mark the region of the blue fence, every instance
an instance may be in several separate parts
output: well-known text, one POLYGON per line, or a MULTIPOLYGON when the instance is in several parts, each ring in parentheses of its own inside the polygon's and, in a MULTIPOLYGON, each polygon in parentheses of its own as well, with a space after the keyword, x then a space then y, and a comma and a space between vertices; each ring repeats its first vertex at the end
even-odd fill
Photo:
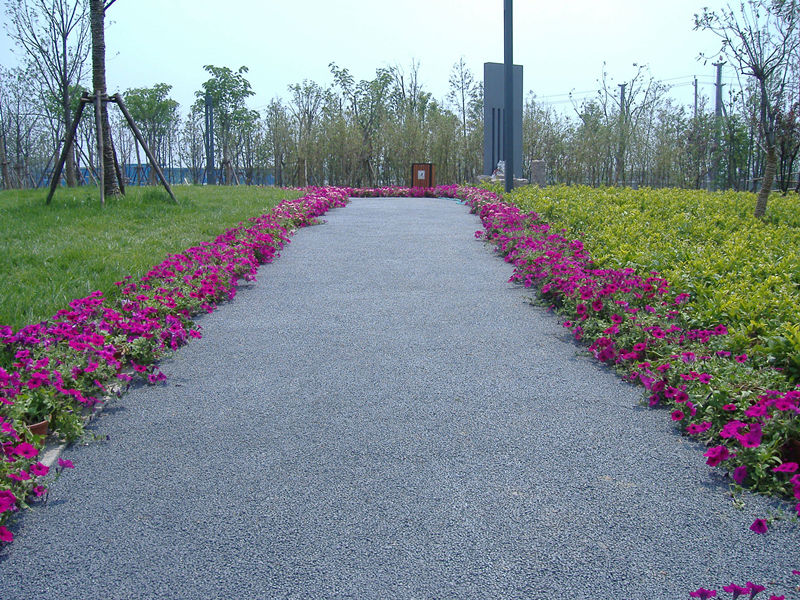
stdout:
MULTIPOLYGON (((149 165, 121 164, 126 185, 133 186, 159 184, 154 172, 151 180, 151 169, 149 165)), ((254 169, 249 182, 246 172, 240 169, 236 173, 238 183, 244 185, 248 183, 255 185, 274 185, 275 181, 274 175, 268 169, 254 169)), ((170 184, 194 183, 194 178, 192 170, 185 167, 179 168, 162 168, 164 175, 170 184)), ((48 187, 52 177, 52 169, 46 172, 42 171, 32 174, 31 181, 35 182, 37 187, 48 187)), ((92 182, 92 176, 86 167, 81 167, 80 172, 83 183, 92 182)), ((198 175, 199 184, 207 184, 207 174, 204 169, 198 175)), ((215 170, 215 181, 220 184, 221 170, 215 170)))

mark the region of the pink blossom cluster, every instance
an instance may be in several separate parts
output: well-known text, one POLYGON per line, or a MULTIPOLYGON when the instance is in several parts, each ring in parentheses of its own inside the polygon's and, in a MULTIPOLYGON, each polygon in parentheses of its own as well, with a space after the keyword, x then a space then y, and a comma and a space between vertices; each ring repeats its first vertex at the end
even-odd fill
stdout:
POLYGON ((433 188, 388 186, 373 188, 341 188, 351 197, 360 197, 383 198, 390 197, 413 198, 459 198, 463 199, 463 190, 468 189, 461 186, 455 185, 447 185, 445 186, 438 186, 433 188))

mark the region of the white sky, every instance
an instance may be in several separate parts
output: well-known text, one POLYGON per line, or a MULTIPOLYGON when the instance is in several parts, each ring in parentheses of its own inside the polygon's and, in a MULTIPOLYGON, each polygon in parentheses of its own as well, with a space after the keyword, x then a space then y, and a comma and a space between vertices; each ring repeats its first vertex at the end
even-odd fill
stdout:
MULTIPOLYGON (((398 65, 408 71, 413 58, 421 63, 419 73, 423 88, 442 101, 447 93, 449 70, 462 55, 477 80, 482 78, 484 62, 503 62, 503 0, 233 0, 225 3, 209 0, 119 0, 107 11, 107 73, 109 93, 164 82, 173 85, 172 96, 185 110, 208 77, 202 65, 249 67, 248 78, 255 93, 248 105, 260 109, 276 96, 288 98, 287 86, 309 78, 326 87, 332 81, 328 66, 331 61, 350 70, 357 79, 372 79, 376 68, 398 65)), ((515 0, 514 5, 514 63, 524 65, 524 93, 533 90, 540 99, 570 110, 567 94, 574 90, 579 97, 596 91, 604 60, 612 85, 628 80, 636 72, 633 63, 648 64, 655 79, 677 85, 672 95, 687 105, 693 101, 692 76, 700 76, 701 92, 711 96, 714 68, 696 59, 701 51, 713 55, 720 46, 710 33, 693 31, 693 15, 706 6, 717 8, 728 3, 721 0, 515 0)), ((17 64, 8 36, 0 38, 0 61, 5 67, 17 64)), ((735 75, 728 69, 726 79, 735 75)))

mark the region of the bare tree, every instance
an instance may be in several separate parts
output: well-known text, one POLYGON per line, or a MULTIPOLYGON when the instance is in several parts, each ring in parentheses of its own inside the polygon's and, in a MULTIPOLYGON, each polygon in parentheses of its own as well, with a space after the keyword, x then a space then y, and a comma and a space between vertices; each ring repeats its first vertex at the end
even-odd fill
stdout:
POLYGON ((32 161, 36 152, 38 133, 42 112, 34 100, 32 91, 34 83, 29 69, 17 68, 9 70, 0 67, 0 146, 0 161, 2 165, 3 188, 23 188, 34 186, 35 182, 32 178, 32 161))
MULTIPOLYGON (((89 24, 85 0, 6 0, 9 21, 5 24, 9 35, 25 52, 27 61, 31 63, 48 92, 60 102, 65 133, 71 129, 72 121, 70 92, 80 82, 88 52, 89 36, 89 24)), ((67 157, 66 170, 67 185, 71 187, 76 185, 74 152, 70 152, 67 157)))
POLYGON ((459 118, 460 126, 458 148, 458 176, 461 181, 469 181, 474 177, 476 164, 468 159, 469 134, 470 116, 479 100, 479 86, 465 62, 462 56, 458 62, 453 65, 449 79, 450 88, 446 98, 455 109, 455 114, 459 118))
POLYGON ((289 114, 279 98, 271 100, 266 110, 265 123, 267 132, 266 141, 269 156, 273 162, 275 182, 277 186, 284 186, 283 171, 291 143, 291 128, 289 114))
POLYGON ((309 177, 309 161, 312 143, 312 138, 321 112, 325 97, 325 92, 319 85, 312 81, 305 80, 300 84, 295 84, 288 86, 292 96, 289 106, 291 112, 297 126, 297 180, 299 187, 304 187, 308 185, 309 177))
POLYGON ((759 98, 758 118, 765 156, 764 174, 757 200, 754 214, 758 219, 765 216, 768 198, 775 178, 777 166, 777 143, 775 97, 781 95, 786 83, 788 61, 793 56, 798 46, 797 25, 798 11, 795 0, 748 0, 740 4, 738 13, 728 6, 717 12, 704 8, 703 15, 695 15, 695 28, 711 31, 722 40, 721 52, 737 64, 742 74, 753 78, 757 83, 759 98))
POLYGON ((190 109, 181 132, 179 155, 182 164, 188 167, 191 183, 198 184, 201 182, 205 157, 205 152, 202 127, 203 121, 203 114, 202 109, 199 105, 193 104, 190 109))

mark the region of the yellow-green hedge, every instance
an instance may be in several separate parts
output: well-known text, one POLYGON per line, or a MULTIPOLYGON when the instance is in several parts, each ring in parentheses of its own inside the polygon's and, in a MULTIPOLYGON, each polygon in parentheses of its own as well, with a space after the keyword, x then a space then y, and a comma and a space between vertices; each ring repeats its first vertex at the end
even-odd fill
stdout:
MULTIPOLYGON (((580 235, 599 268, 633 267, 640 271, 658 271, 677 290, 690 293, 691 325, 699 327, 722 322, 729 326, 735 347, 768 356, 770 343, 779 338, 791 337, 791 331, 797 327, 800 304, 800 200, 795 193, 785 197, 775 194, 770 198, 767 219, 763 221, 752 217, 756 196, 750 193, 663 189, 593 188, 582 186, 553 186, 542 188, 525 186, 504 197, 526 211, 536 211, 555 228, 565 228, 573 235, 580 235)), ((790 342, 784 354, 800 353, 790 342)), ((786 361, 788 356, 772 356, 771 360, 786 361)))

